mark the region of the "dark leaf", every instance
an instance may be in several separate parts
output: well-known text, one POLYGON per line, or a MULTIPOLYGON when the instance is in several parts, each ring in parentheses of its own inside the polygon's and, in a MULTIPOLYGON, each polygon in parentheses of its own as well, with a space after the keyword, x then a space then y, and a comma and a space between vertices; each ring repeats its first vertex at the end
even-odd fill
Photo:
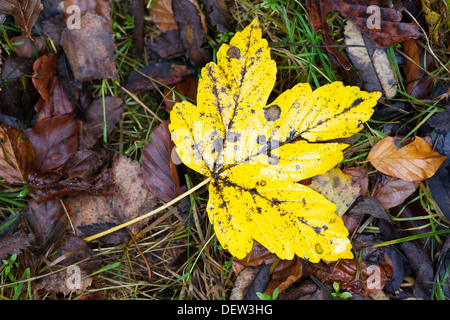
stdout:
POLYGON ((178 29, 174 29, 163 32, 158 36, 151 41, 145 40, 148 57, 150 61, 163 60, 177 56, 185 55, 185 49, 180 39, 179 31, 178 29))
POLYGON ((196 70, 183 64, 167 61, 163 61, 132 71, 124 86, 129 90, 135 91, 152 90, 156 87, 162 87, 158 82, 160 82, 166 85, 170 85, 179 82, 186 76, 196 75, 196 70))
POLYGON ((110 96, 104 98, 105 108, 105 114, 103 111, 103 98, 99 98, 91 102, 85 110, 83 115, 84 119, 80 139, 80 150, 87 149, 93 146, 99 138, 103 137, 104 129, 104 114, 106 117, 106 131, 108 135, 114 130, 121 119, 124 111, 122 99, 110 96))
POLYGON ((142 53, 144 46, 144 1, 142 0, 132 0, 132 12, 134 20, 134 30, 135 48, 136 54, 138 54, 142 53))
POLYGON ((28 37, 31 37, 31 30, 36 22, 43 7, 40 0, 4 0, 0 2, 0 13, 5 13, 10 15, 14 17, 14 21, 15 25, 21 29, 28 37))
POLYGON ((34 237, 32 234, 28 234, 20 231, 14 234, 8 233, 0 237, 0 260, 6 259, 14 253, 19 254, 24 250, 30 247, 32 242, 34 241, 34 237))
POLYGON ((27 58, 34 58, 38 55, 44 52, 45 48, 44 41, 40 38, 36 38, 32 41, 27 36, 21 35, 11 38, 10 40, 14 47, 14 51, 17 56, 27 58))
MULTIPOLYGON (((372 40, 379 45, 384 47, 405 41, 410 38, 419 38, 418 26, 414 24, 400 22, 403 14, 395 8, 389 8, 387 2, 376 0, 365 1, 364 4, 356 0, 325 0, 317 1, 307 0, 306 6, 310 16, 310 21, 312 26, 315 31, 323 31, 322 35, 324 44, 329 45, 334 45, 334 41, 329 34, 330 30, 326 18, 327 14, 332 11, 338 11, 346 18, 350 19, 356 25, 360 32, 364 33, 372 40), (376 17, 373 17, 373 11, 367 9, 371 5, 377 5, 380 10, 380 15, 378 21, 375 21, 376 17), (379 22, 379 27, 373 24, 373 22, 379 22)), ((338 61, 345 69, 349 70, 352 67, 336 47, 327 47, 327 49, 338 61)))
POLYGON ((80 281, 79 286, 67 286, 68 282, 71 281, 72 272, 68 269, 37 280, 33 283, 34 289, 55 292, 60 292, 66 295, 72 292, 79 294, 85 291, 92 283, 92 277, 86 277, 90 274, 98 270, 102 262, 100 258, 95 256, 94 251, 88 247, 85 242, 73 235, 68 234, 61 246, 57 250, 56 254, 52 256, 50 261, 53 262, 58 259, 62 259, 62 261, 54 266, 57 270, 62 267, 68 267, 76 265, 80 273, 80 281))
POLYGON ((30 123, 34 112, 34 106, 39 99, 39 95, 32 82, 32 76, 34 59, 21 58, 14 55, 10 55, 4 64, 1 76, 0 89, 0 109, 1 113, 12 117, 11 121, 4 121, 3 117, 1 120, 11 126, 20 129, 22 129, 25 125, 30 123))
POLYGON ((434 78, 425 73, 434 71, 434 59, 430 53, 422 46, 417 44, 416 40, 410 39, 403 42, 404 53, 410 58, 406 60, 405 64, 406 92, 417 99, 424 99, 430 92, 434 78), (427 70, 423 70, 425 66, 427 70))
POLYGON ((51 246, 59 244, 62 242, 66 235, 66 230, 68 226, 69 222, 59 199, 54 199, 38 204, 35 200, 30 200, 27 206, 24 210, 24 214, 29 232, 35 236, 36 240, 31 249, 37 258, 41 254, 48 250, 51 246))
POLYGON ((120 79, 116 68, 114 56, 115 45, 114 44, 114 36, 109 22, 101 16, 95 14, 87 13, 80 20, 81 29, 65 29, 61 36, 61 43, 72 69, 75 80, 82 81, 89 81, 97 79, 120 79))
POLYGON ((73 154, 77 151, 78 145, 78 124, 73 114, 67 114, 65 115, 48 118, 38 122, 24 132, 30 141, 35 151, 35 166, 36 170, 43 172, 53 169, 61 165, 73 154))
POLYGON ((230 31, 229 21, 231 17, 228 9, 227 5, 224 0, 201 0, 205 6, 206 13, 211 23, 217 28, 217 32, 222 33, 230 31))
POLYGON ((201 16, 202 14, 194 3, 188 0, 172 1, 172 5, 174 17, 178 25, 180 32, 180 37, 184 46, 187 50, 186 55, 190 60, 192 64, 198 67, 202 67, 212 59, 212 56, 208 49, 207 49, 202 46, 206 44, 206 33, 204 29, 201 16))
POLYGON ((198 76, 186 76, 183 80, 170 86, 172 90, 167 89, 169 88, 164 88, 163 91, 164 96, 165 110, 170 113, 174 104, 177 102, 181 102, 182 98, 177 94, 172 91, 174 91, 182 95, 187 98, 195 101, 197 92, 198 84, 198 76))
POLYGON ((170 201, 181 194, 179 179, 176 167, 171 158, 173 149, 174 147, 168 127, 168 121, 165 121, 158 126, 151 134, 145 145, 144 152, 142 156, 142 163, 143 177, 146 185, 155 196, 166 202, 170 201))

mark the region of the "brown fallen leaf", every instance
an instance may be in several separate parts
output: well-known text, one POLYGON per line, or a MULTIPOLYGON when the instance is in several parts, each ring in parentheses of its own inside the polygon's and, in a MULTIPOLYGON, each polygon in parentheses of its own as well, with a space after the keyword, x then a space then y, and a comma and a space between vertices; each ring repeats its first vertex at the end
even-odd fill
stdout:
POLYGON ((228 7, 224 0, 202 0, 203 4, 204 4, 206 13, 212 25, 216 26, 218 33, 222 33, 230 31, 229 21, 231 17, 228 7))
POLYGON ((163 32, 152 40, 151 41, 146 38, 144 40, 146 46, 148 59, 150 61, 156 61, 165 60, 179 56, 184 56, 186 51, 180 39, 179 29, 176 29, 163 32))
POLYGON ((406 92, 417 99, 423 99, 428 95, 431 89, 434 78, 428 75, 427 72, 432 72, 434 69, 434 59, 430 53, 422 46, 418 44, 415 40, 410 39, 403 42, 404 53, 411 59, 406 59, 405 68, 406 92))
POLYGON ((164 101, 167 113, 171 111, 173 106, 176 102, 181 102, 182 98, 177 94, 172 91, 174 91, 184 96, 184 97, 195 101, 197 93, 198 83, 198 76, 186 76, 181 81, 174 84, 170 86, 172 90, 170 90, 166 87, 163 89, 164 101))
POLYGON ((69 16, 72 14, 66 10, 69 6, 76 5, 80 10, 80 17, 84 16, 87 13, 95 14, 101 16, 107 20, 112 24, 111 9, 111 1, 105 0, 66 0, 64 4, 64 13, 66 21, 69 16))
POLYGON ((43 55, 36 60, 33 65, 33 71, 34 75, 32 79, 34 85, 44 100, 49 101, 50 96, 49 91, 49 86, 53 76, 57 74, 56 63, 56 54, 50 54, 43 55))
POLYGON ((1 236, 0 237, 0 260, 6 259, 10 257, 14 253, 19 254, 23 251, 30 247, 35 238, 32 234, 28 234, 19 230, 18 232, 14 233, 7 233, 1 236))
MULTIPOLYGON (((167 31, 171 30, 178 29, 178 26, 174 18, 173 13, 172 4, 172 0, 157 0, 152 6, 149 10, 150 15, 153 21, 161 31, 167 31)), ((146 4, 148 4, 149 0, 146 0, 146 4)))
MULTIPOLYGON (((137 161, 128 158, 122 155, 118 155, 113 161, 111 170, 116 187, 115 191, 112 195, 99 197, 87 195, 71 196, 64 200, 67 209, 74 227, 76 234, 84 238, 105 230, 120 223, 115 215, 119 215, 120 219, 125 222, 135 218, 150 211, 156 207, 156 197, 149 191, 144 182, 141 167, 137 161)), ((111 244, 119 244, 129 238, 128 232, 122 229, 106 236, 99 238, 98 241, 111 244)), ((130 226, 128 230, 134 235, 150 220, 146 219, 130 226)))
POLYGON ((19 130, 10 127, 4 124, 0 124, 0 140, 2 143, 2 148, 0 148, 0 176, 9 183, 14 184, 21 184, 27 180, 28 175, 34 167, 34 151, 31 144, 23 135, 19 130))
MULTIPOLYGON (((306 6, 310 16, 310 21, 312 26, 315 31, 323 31, 321 34, 325 45, 334 45, 334 41, 329 34, 330 30, 326 18, 328 13, 332 11, 338 11, 346 18, 350 19, 362 33, 366 35, 377 44, 384 47, 405 41, 410 38, 419 38, 419 28, 416 24, 400 22, 402 16, 401 12, 393 8, 388 7, 387 3, 376 0, 370 0, 363 3, 357 0, 322 0, 318 1, 306 0, 306 6), (370 5, 376 5, 380 12, 379 21, 375 21, 373 10, 368 10, 370 5), (372 22, 377 22, 376 26, 372 22)), ((350 64, 337 48, 333 47, 327 47, 328 52, 332 54, 343 67, 347 70, 351 68, 350 64)))
POLYGON ((368 197, 369 181, 368 174, 369 170, 365 168, 357 167, 349 167, 351 168, 346 168, 342 170, 342 172, 351 176, 352 176, 352 179, 353 183, 358 184, 360 188, 360 195, 364 197, 364 198, 368 197))
POLYGON ((204 48, 203 45, 207 44, 206 37, 206 32, 205 19, 196 2, 188 0, 173 1, 172 6, 175 20, 179 27, 180 33, 180 37, 184 46, 186 49, 186 55, 194 66, 202 67, 212 60, 212 56, 208 49, 204 48))
POLYGON ((87 194, 97 196, 106 195, 110 195, 114 187, 112 174, 108 171, 96 173, 103 165, 102 161, 98 155, 92 151, 84 150, 76 153, 69 157, 67 161, 60 166, 49 171, 43 172, 34 172, 29 175, 28 180, 29 191, 38 204, 56 197, 61 198, 68 195, 87 194))
POLYGON ((174 146, 168 127, 169 119, 160 124, 157 128, 153 130, 145 145, 142 157, 142 164, 143 178, 146 185, 155 196, 164 201, 168 202, 181 194, 181 190, 176 166, 171 159, 172 151, 174 146))
POLYGON ((69 114, 73 114, 75 110, 75 106, 72 102, 62 84, 59 77, 55 74, 50 80, 48 84, 48 101, 41 98, 35 106, 35 110, 40 113, 38 120, 42 120, 48 118, 69 114))
POLYGON ((243 259, 239 259, 235 258, 233 261, 232 266, 233 271, 238 275, 246 267, 252 267, 257 268, 263 265, 267 265, 271 269, 273 263, 277 263, 271 274, 271 278, 263 292, 271 296, 275 288, 279 287, 279 293, 281 293, 285 290, 302 276, 302 265, 299 260, 299 258, 295 256, 292 260, 279 260, 277 256, 272 253, 256 241, 255 241, 251 252, 243 259))
POLYGON ((381 203, 382 207, 386 210, 397 206, 403 203, 409 196, 415 192, 421 181, 407 181, 394 177, 382 174, 379 174, 376 179, 372 190, 372 197, 376 199, 381 203))
POLYGON ((101 16, 87 12, 80 20, 81 29, 64 29, 61 35, 61 43, 73 71, 74 78, 79 81, 89 81, 97 79, 114 79, 119 80, 119 77, 114 58, 115 47, 114 42, 114 37, 110 23, 106 19, 101 16))
POLYGON ((43 8, 40 0, 5 0, 0 2, 0 13, 5 13, 10 15, 14 17, 14 21, 15 25, 23 31, 28 37, 32 38, 31 30, 34 25, 38 19, 39 15, 43 8))
POLYGON ((417 137, 411 142, 405 145, 399 146, 403 138, 397 137, 387 137, 380 140, 371 150, 367 158, 376 169, 387 175, 393 176, 406 181, 422 181, 433 176, 447 156, 443 156, 432 150, 429 144, 422 137, 417 137))
POLYGON ((35 58, 36 55, 42 54, 45 50, 45 44, 42 38, 37 38, 37 37, 32 40, 24 35, 19 35, 21 36, 12 37, 10 40, 14 47, 14 51, 17 56, 27 58, 35 58))
POLYGON ((60 166, 73 154, 77 151, 78 145, 78 136, 79 126, 73 114, 65 114, 67 115, 58 116, 45 119, 36 123, 30 128, 25 130, 25 134, 31 143, 35 151, 35 169, 42 172, 47 171, 60 166))

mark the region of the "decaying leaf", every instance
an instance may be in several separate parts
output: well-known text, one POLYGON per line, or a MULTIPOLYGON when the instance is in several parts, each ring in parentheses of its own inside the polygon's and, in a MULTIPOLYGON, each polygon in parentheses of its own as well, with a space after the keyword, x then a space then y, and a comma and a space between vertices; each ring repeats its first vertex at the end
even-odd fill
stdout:
POLYGON ((417 137, 411 142, 405 145, 401 146, 402 138, 396 137, 387 137, 380 140, 371 150, 367 158, 376 169, 387 175, 393 176, 406 181, 422 181, 433 176, 447 156, 443 156, 432 150, 429 144, 422 137, 417 137))
MULTIPOLYGON (((150 211, 156 206, 156 199, 154 195, 150 193, 145 185, 142 174, 142 170, 138 162, 130 159, 124 156, 117 156, 113 161, 111 170, 116 189, 114 193, 108 196, 99 197, 90 195, 81 195, 69 197, 64 201, 77 235, 84 237, 90 236, 119 224, 123 221, 128 221, 138 217, 138 216, 150 211)), ((116 244, 121 243, 128 238, 128 233, 124 230, 117 232, 98 239, 104 243, 109 243, 116 244)), ((130 226, 130 232, 135 235, 149 219, 144 220, 130 226)))
POLYGON ((432 72, 434 68, 434 59, 428 51, 421 46, 417 44, 415 40, 410 39, 402 43, 405 54, 411 59, 407 59, 405 63, 405 68, 406 92, 417 99, 423 99, 429 94, 434 78, 426 74, 428 72, 432 72))
POLYGON ((174 146, 170 138, 170 133, 168 127, 168 121, 165 121, 158 126, 151 134, 145 145, 142 157, 142 168, 144 181, 147 186, 155 196, 164 201, 168 202, 181 194, 181 190, 176 166, 172 161, 171 157, 174 146))
POLYGON ((230 15, 227 5, 224 0, 201 0, 205 6, 205 10, 208 17, 212 24, 217 27, 217 32, 222 33, 230 31, 229 21, 230 15))
MULTIPOLYGON (((376 0, 370 0, 363 3, 357 0, 323 0, 319 1, 307 0, 306 6, 310 16, 312 28, 316 31, 323 30, 322 35, 324 44, 333 45, 334 41, 329 34, 330 30, 326 17, 329 12, 338 11, 346 18, 350 19, 355 24, 359 31, 366 35, 377 44, 384 47, 397 43, 402 42, 410 38, 419 38, 419 27, 414 24, 401 22, 402 13, 393 7, 389 7, 387 2, 376 0), (376 6, 376 8, 371 8, 371 6, 376 6)), ((336 47, 327 47, 328 52, 332 54, 345 69, 349 70, 351 66, 343 55, 339 51, 336 47)))
POLYGON ((53 77, 57 73, 56 64, 56 54, 46 54, 48 55, 43 55, 36 60, 33 65, 33 70, 34 76, 32 79, 34 85, 44 100, 48 101, 50 97, 49 92, 49 86, 51 81, 53 77))
POLYGON ((23 31, 28 37, 32 38, 31 30, 34 25, 38 19, 39 15, 43 8, 40 0, 4 0, 0 2, 0 13, 5 13, 10 15, 14 17, 14 21, 15 25, 23 31))
POLYGON ((255 19, 251 24, 232 38, 229 44, 222 45, 217 54, 217 63, 209 63, 203 68, 197 96, 197 106, 185 101, 176 104, 171 112, 171 123, 169 127, 180 158, 190 168, 212 178, 209 188, 208 215, 221 244, 238 258, 243 258, 250 251, 255 240, 282 259, 292 259, 294 255, 317 262, 321 259, 332 260, 352 256, 347 232, 341 219, 334 213, 336 206, 321 195, 311 189, 295 182, 326 172, 342 160, 342 151, 347 145, 339 143, 325 143, 329 140, 349 136, 363 128, 362 124, 369 119, 380 93, 367 93, 356 87, 346 87, 339 81, 314 90, 307 84, 299 84, 282 94, 267 106, 267 101, 275 82, 276 66, 271 58, 267 41, 262 39, 258 24, 255 19))
POLYGON ((336 205, 336 214, 341 217, 348 209, 360 194, 360 189, 358 184, 354 183, 351 176, 342 172, 339 168, 333 168, 327 172, 313 177, 311 182, 308 186, 324 196, 336 205))
MULTIPOLYGON (((152 20, 158 27, 162 31, 168 31, 178 29, 178 26, 174 18, 173 13, 172 4, 172 0, 158 0, 152 2, 152 6, 149 11, 152 20)), ((147 5, 150 0, 146 0, 147 5)))
POLYGON ((91 13, 87 13, 80 18, 80 29, 64 29, 61 35, 61 44, 70 63, 73 73, 75 79, 79 81, 89 81, 97 79, 119 79, 114 57, 115 44, 114 43, 114 36, 110 24, 104 17, 91 13))
POLYGON ((32 234, 28 234, 21 231, 17 231, 19 232, 13 234, 9 233, 0 236, 0 260, 6 259, 14 253, 19 254, 23 251, 30 247, 35 238, 32 234))
POLYGON ((397 82, 385 48, 373 48, 375 43, 359 31, 356 26, 351 20, 347 20, 344 28, 345 42, 348 46, 346 50, 353 65, 358 72, 363 82, 365 90, 370 92, 377 91, 381 91, 387 98, 391 98, 395 96, 397 92, 397 82))

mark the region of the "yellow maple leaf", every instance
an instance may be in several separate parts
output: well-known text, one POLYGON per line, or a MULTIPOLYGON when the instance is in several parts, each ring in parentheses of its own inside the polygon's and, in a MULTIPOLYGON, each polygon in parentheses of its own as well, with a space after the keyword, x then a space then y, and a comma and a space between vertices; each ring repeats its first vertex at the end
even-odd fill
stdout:
POLYGON ((171 123, 169 127, 178 155, 187 166, 211 178, 207 210, 209 219, 222 246, 238 258, 244 258, 256 240, 282 259, 292 259, 294 254, 313 262, 352 257, 348 233, 340 217, 335 214, 336 206, 320 194, 307 187, 295 182, 325 172, 337 165, 343 158, 342 151, 347 145, 341 143, 325 141, 350 136, 362 129, 362 124, 370 118, 381 92, 367 93, 356 87, 345 86, 340 82, 331 83, 313 91, 309 84, 299 84, 283 93, 267 106, 268 98, 274 85, 276 76, 276 64, 271 58, 267 41, 262 38, 259 23, 255 20, 241 32, 237 32, 228 44, 223 44, 217 53, 217 63, 212 62, 203 67, 198 87, 197 106, 185 101, 175 104, 170 115, 171 123))

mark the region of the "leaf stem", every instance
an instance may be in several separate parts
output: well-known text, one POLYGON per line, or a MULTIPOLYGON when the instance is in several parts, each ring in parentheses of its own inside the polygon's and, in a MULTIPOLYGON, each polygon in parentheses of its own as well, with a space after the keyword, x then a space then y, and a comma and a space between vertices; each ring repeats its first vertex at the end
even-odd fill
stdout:
POLYGON ((141 216, 127 222, 121 224, 109 229, 104 231, 82 239, 86 242, 89 242, 106 235, 138 222, 156 214, 160 212, 174 204, 186 196, 190 194, 199 189, 211 181, 212 177, 208 177, 208 178, 197 185, 169 202, 158 208, 141 216))

